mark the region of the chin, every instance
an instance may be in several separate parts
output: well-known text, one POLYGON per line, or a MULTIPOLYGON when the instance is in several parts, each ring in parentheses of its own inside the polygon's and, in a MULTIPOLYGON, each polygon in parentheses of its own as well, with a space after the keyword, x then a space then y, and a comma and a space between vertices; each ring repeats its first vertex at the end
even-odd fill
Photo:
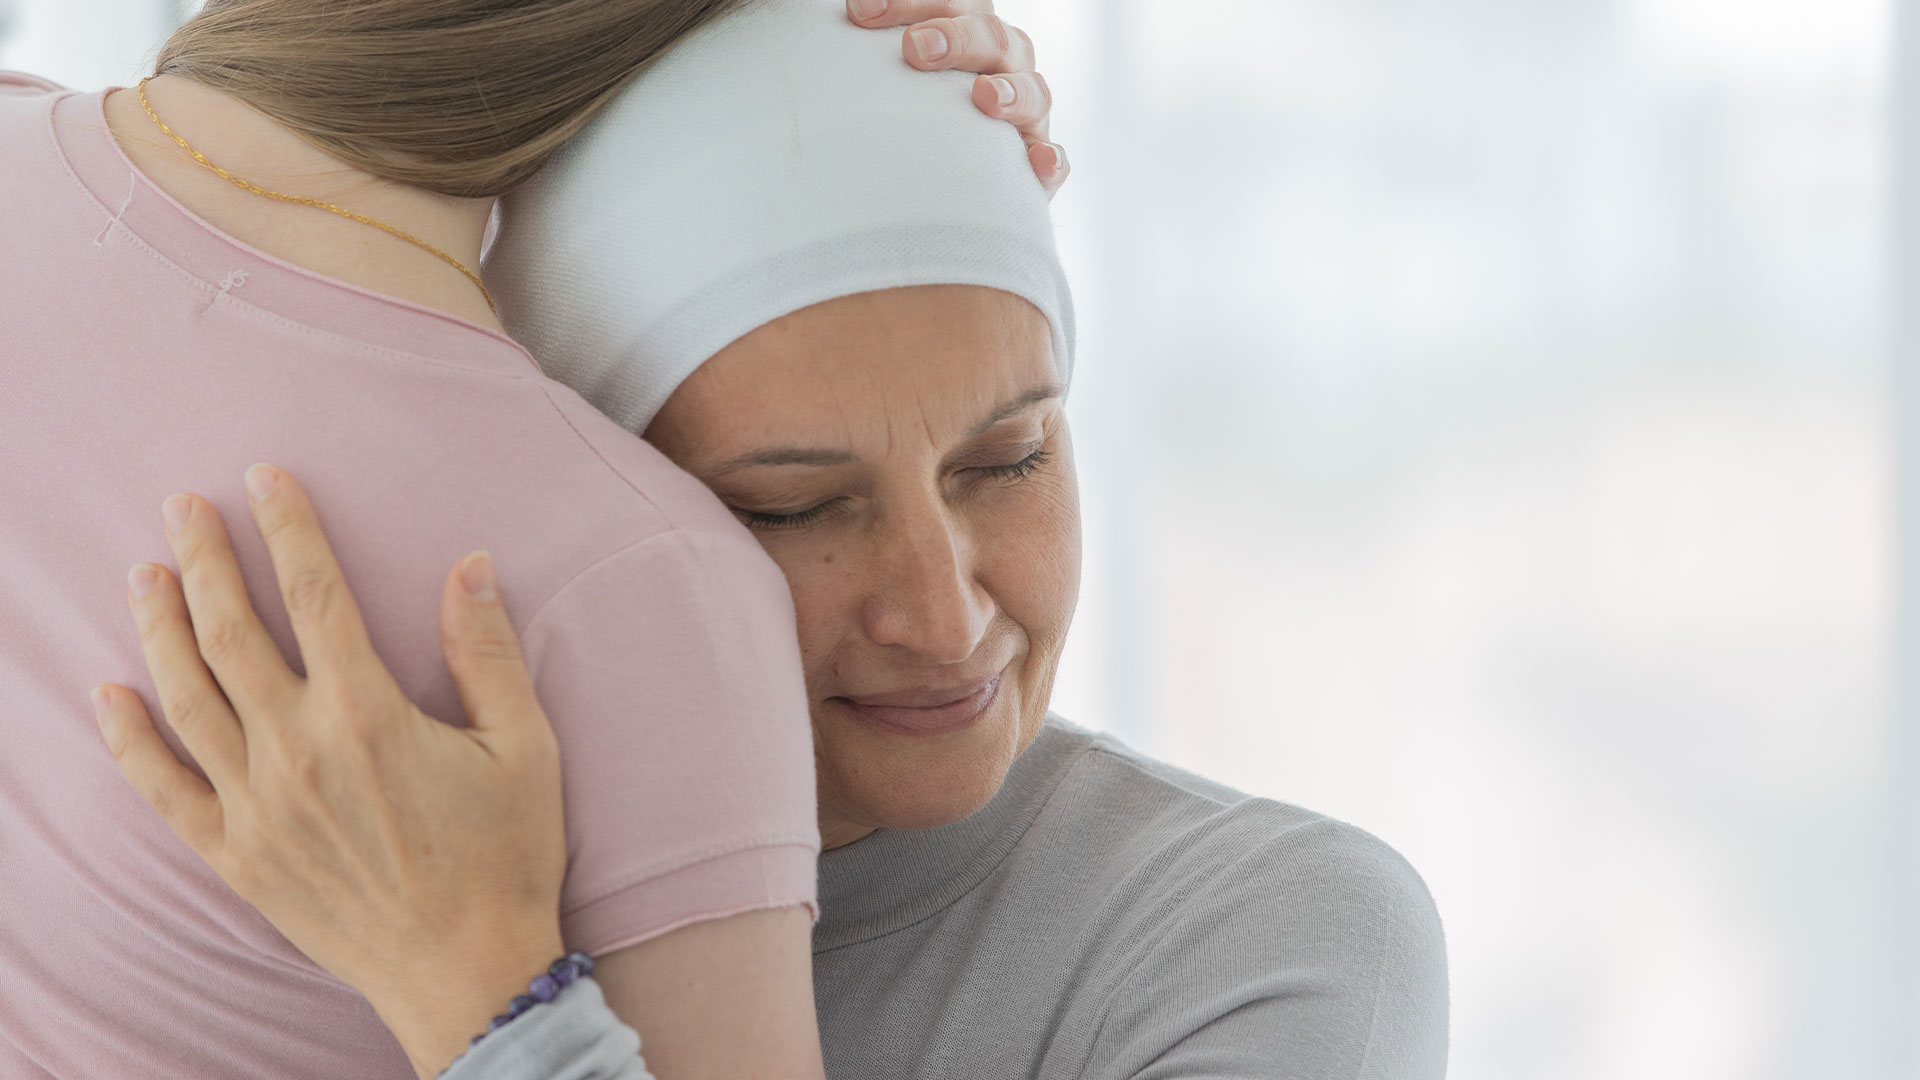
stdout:
POLYGON ((1011 766, 1038 733, 1045 716, 1044 705, 1034 706, 1004 694, 969 728, 933 737, 905 736, 878 730, 827 702, 814 710, 822 804, 831 804, 841 817, 869 826, 892 829, 926 829, 958 822, 985 807, 999 791, 1011 766))

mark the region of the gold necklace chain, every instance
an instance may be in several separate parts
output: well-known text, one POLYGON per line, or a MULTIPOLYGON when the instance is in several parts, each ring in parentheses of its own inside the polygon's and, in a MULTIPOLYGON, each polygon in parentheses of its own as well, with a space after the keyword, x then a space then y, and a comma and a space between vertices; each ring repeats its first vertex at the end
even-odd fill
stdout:
POLYGON ((147 115, 159 129, 200 164, 224 180, 256 195, 275 200, 319 209, 380 230, 426 251, 454 268, 467 277, 481 292, 491 310, 497 310, 492 295, 478 275, 458 260, 430 243, 386 223, 318 199, 272 191, 247 181, 212 163, 158 117, 148 101, 144 88, 150 77, 142 79, 136 87, 136 95, 147 115))

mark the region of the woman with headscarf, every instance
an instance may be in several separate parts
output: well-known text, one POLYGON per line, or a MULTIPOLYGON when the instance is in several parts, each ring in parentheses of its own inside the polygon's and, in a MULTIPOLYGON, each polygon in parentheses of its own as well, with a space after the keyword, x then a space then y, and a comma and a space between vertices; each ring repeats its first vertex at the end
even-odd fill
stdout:
MULTIPOLYGON (((0 1077, 393 1077, 410 1067, 437 1069, 464 1045, 412 1039, 423 1021, 508 995, 509 983, 467 963, 417 995, 292 924, 269 925, 120 781, 71 685, 102 668, 127 677, 140 663, 115 590, 93 587, 98 571, 152 556, 145 523, 174 485, 233 484, 257 455, 285 462, 327 494, 341 554, 361 582, 367 635, 422 707, 452 716, 489 655, 469 623, 449 623, 450 680, 428 632, 438 577, 482 536, 514 573, 512 593, 553 730, 526 733, 485 785, 408 776, 493 842, 435 849, 470 872, 452 893, 416 877, 409 900, 436 903, 430 920, 363 922, 354 943, 440 945, 545 965, 565 940, 603 957, 605 986, 672 987, 682 1012, 654 1011, 649 1036, 691 1076, 819 1074, 812 1014, 788 1006, 811 987, 805 962, 818 844, 811 751, 788 589, 777 568, 709 492, 556 382, 502 331, 476 267, 494 196, 525 180, 664 47, 735 5, 722 0, 210 0, 161 50, 158 76, 123 92, 67 93, 29 76, 0 74, 0 795, 0 1077), (543 935, 501 935, 502 904, 562 918, 543 935), (689 972, 721 980, 703 995, 677 981, 689 972), (560 769, 573 824, 562 847, 560 769), (522 858, 547 870, 529 887, 522 858), (322 968, 367 984, 358 994, 322 968)), ((956 91, 1029 123, 1045 110, 1029 48, 977 3, 897 2, 876 25, 936 21, 872 36, 923 68, 1011 69, 956 91)), ((277 762, 290 784, 316 780, 315 758, 251 756, 179 711, 175 730, 197 749, 194 782, 222 787, 277 762)), ((226 496, 166 502, 176 539, 216 527, 226 496)), ((463 559, 444 599, 491 595, 490 560, 463 559)), ((211 655, 246 640, 208 618, 197 625, 211 655)), ((175 587, 144 566, 129 591, 152 602, 175 587)), ((311 580, 288 583, 295 613, 329 602, 311 580)), ((1057 177, 1058 156, 1030 123, 1034 159, 1057 177)), ((294 646, 292 624, 274 611, 270 652, 294 646)), ((236 701, 292 684, 229 680, 236 701)), ((255 586, 272 586, 263 561, 249 564, 255 586)), ((316 684, 329 671, 306 640, 316 684)))
MULTIPOLYGON (((929 88, 918 102, 873 44, 802 2, 753 8, 692 36, 631 88, 558 163, 511 202, 490 270, 509 320, 558 376, 715 491, 780 566, 793 593, 818 768, 821 913, 813 935, 813 987, 828 1075, 838 1080, 990 1078, 1440 1078, 1446 1059, 1445 957, 1438 918, 1418 875, 1385 844, 1345 824, 1188 775, 1048 713, 1048 695, 1078 590, 1078 516, 1064 400, 1075 357, 1072 313, 1039 189, 1025 174, 1018 147, 929 88), (697 100, 700 123, 660 106, 697 100)), ((341 708, 392 721, 332 753, 446 775, 411 743, 418 720, 367 649, 337 657, 338 696, 307 713, 221 700, 211 685, 248 676, 250 661, 196 655, 177 616, 149 654, 160 682, 202 687, 175 698, 270 740, 341 708)), ((645 1070, 587 979, 513 1015, 454 1066, 460 1078, 638 1076, 645 1070)), ((335 580, 306 497, 292 484, 254 511, 267 532, 301 540, 280 572, 335 580)), ((393 899, 376 884, 330 911, 332 942, 393 899)), ((536 697, 522 679, 482 702, 537 727, 536 697)), ((425 796, 343 763, 344 771, 406 809, 425 796)), ((129 770, 141 788, 165 790, 172 766, 156 751, 129 770)), ((301 799, 302 813, 351 820, 370 800, 301 799)), ((433 949, 370 959, 372 968, 432 970, 433 949)), ((472 830, 398 814, 438 843, 472 830)), ((127 695, 118 738, 153 738, 127 695)), ((289 806, 278 791, 240 791, 245 808, 289 806)), ((669 1078, 674 1065, 648 1049, 647 1062, 669 1078)), ((519 931, 538 937, 551 915, 519 931)))

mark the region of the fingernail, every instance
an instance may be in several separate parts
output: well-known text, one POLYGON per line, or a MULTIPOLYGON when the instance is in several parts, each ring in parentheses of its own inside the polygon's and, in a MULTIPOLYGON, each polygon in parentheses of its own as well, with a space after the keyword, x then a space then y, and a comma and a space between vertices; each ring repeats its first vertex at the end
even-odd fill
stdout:
POLYGON ((1016 98, 1016 90, 1011 81, 1003 78, 994 78, 990 80, 995 90, 999 105, 1004 108, 1013 104, 1016 98))
POLYGON ((463 587, 472 599, 489 602, 497 599, 493 562, 489 553, 481 551, 469 555, 461 564, 459 574, 463 587))
POLYGON ((942 31, 934 28, 922 28, 912 32, 911 36, 917 53, 923 62, 933 62, 945 57, 949 50, 948 39, 942 31))
POLYGON ((103 731, 106 729, 111 713, 110 698, 104 685, 95 687, 91 692, 90 698, 96 717, 96 721, 103 731))
POLYGON ((168 498, 163 504, 163 517, 168 533, 178 532, 188 522, 192 511, 192 500, 190 496, 177 494, 168 498))
POLYGON ((1054 169, 1054 175, 1064 174, 1068 169, 1066 152, 1063 147, 1057 144, 1050 144, 1056 159, 1054 169))
POLYGON ((140 564, 131 569, 128 576, 128 587, 136 599, 143 599, 158 580, 158 573, 152 564, 140 564))
POLYGON ((872 20, 885 14, 889 6, 888 0, 849 0, 849 10, 854 17, 861 20, 872 20))
POLYGON ((262 501, 270 495, 278 484, 279 471, 265 464, 256 464, 248 469, 245 475, 245 484, 251 499, 257 502, 262 501))

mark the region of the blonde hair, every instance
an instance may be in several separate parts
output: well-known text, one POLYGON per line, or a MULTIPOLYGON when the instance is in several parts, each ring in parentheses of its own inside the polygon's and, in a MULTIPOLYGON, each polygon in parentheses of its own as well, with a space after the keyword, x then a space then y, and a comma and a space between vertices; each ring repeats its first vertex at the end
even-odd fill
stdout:
POLYGON ((211 0, 165 42, 156 60, 155 73, 179 76, 230 93, 334 156, 369 173, 448 195, 472 197, 502 194, 529 178, 633 76, 680 38, 734 6, 741 0, 211 0))

